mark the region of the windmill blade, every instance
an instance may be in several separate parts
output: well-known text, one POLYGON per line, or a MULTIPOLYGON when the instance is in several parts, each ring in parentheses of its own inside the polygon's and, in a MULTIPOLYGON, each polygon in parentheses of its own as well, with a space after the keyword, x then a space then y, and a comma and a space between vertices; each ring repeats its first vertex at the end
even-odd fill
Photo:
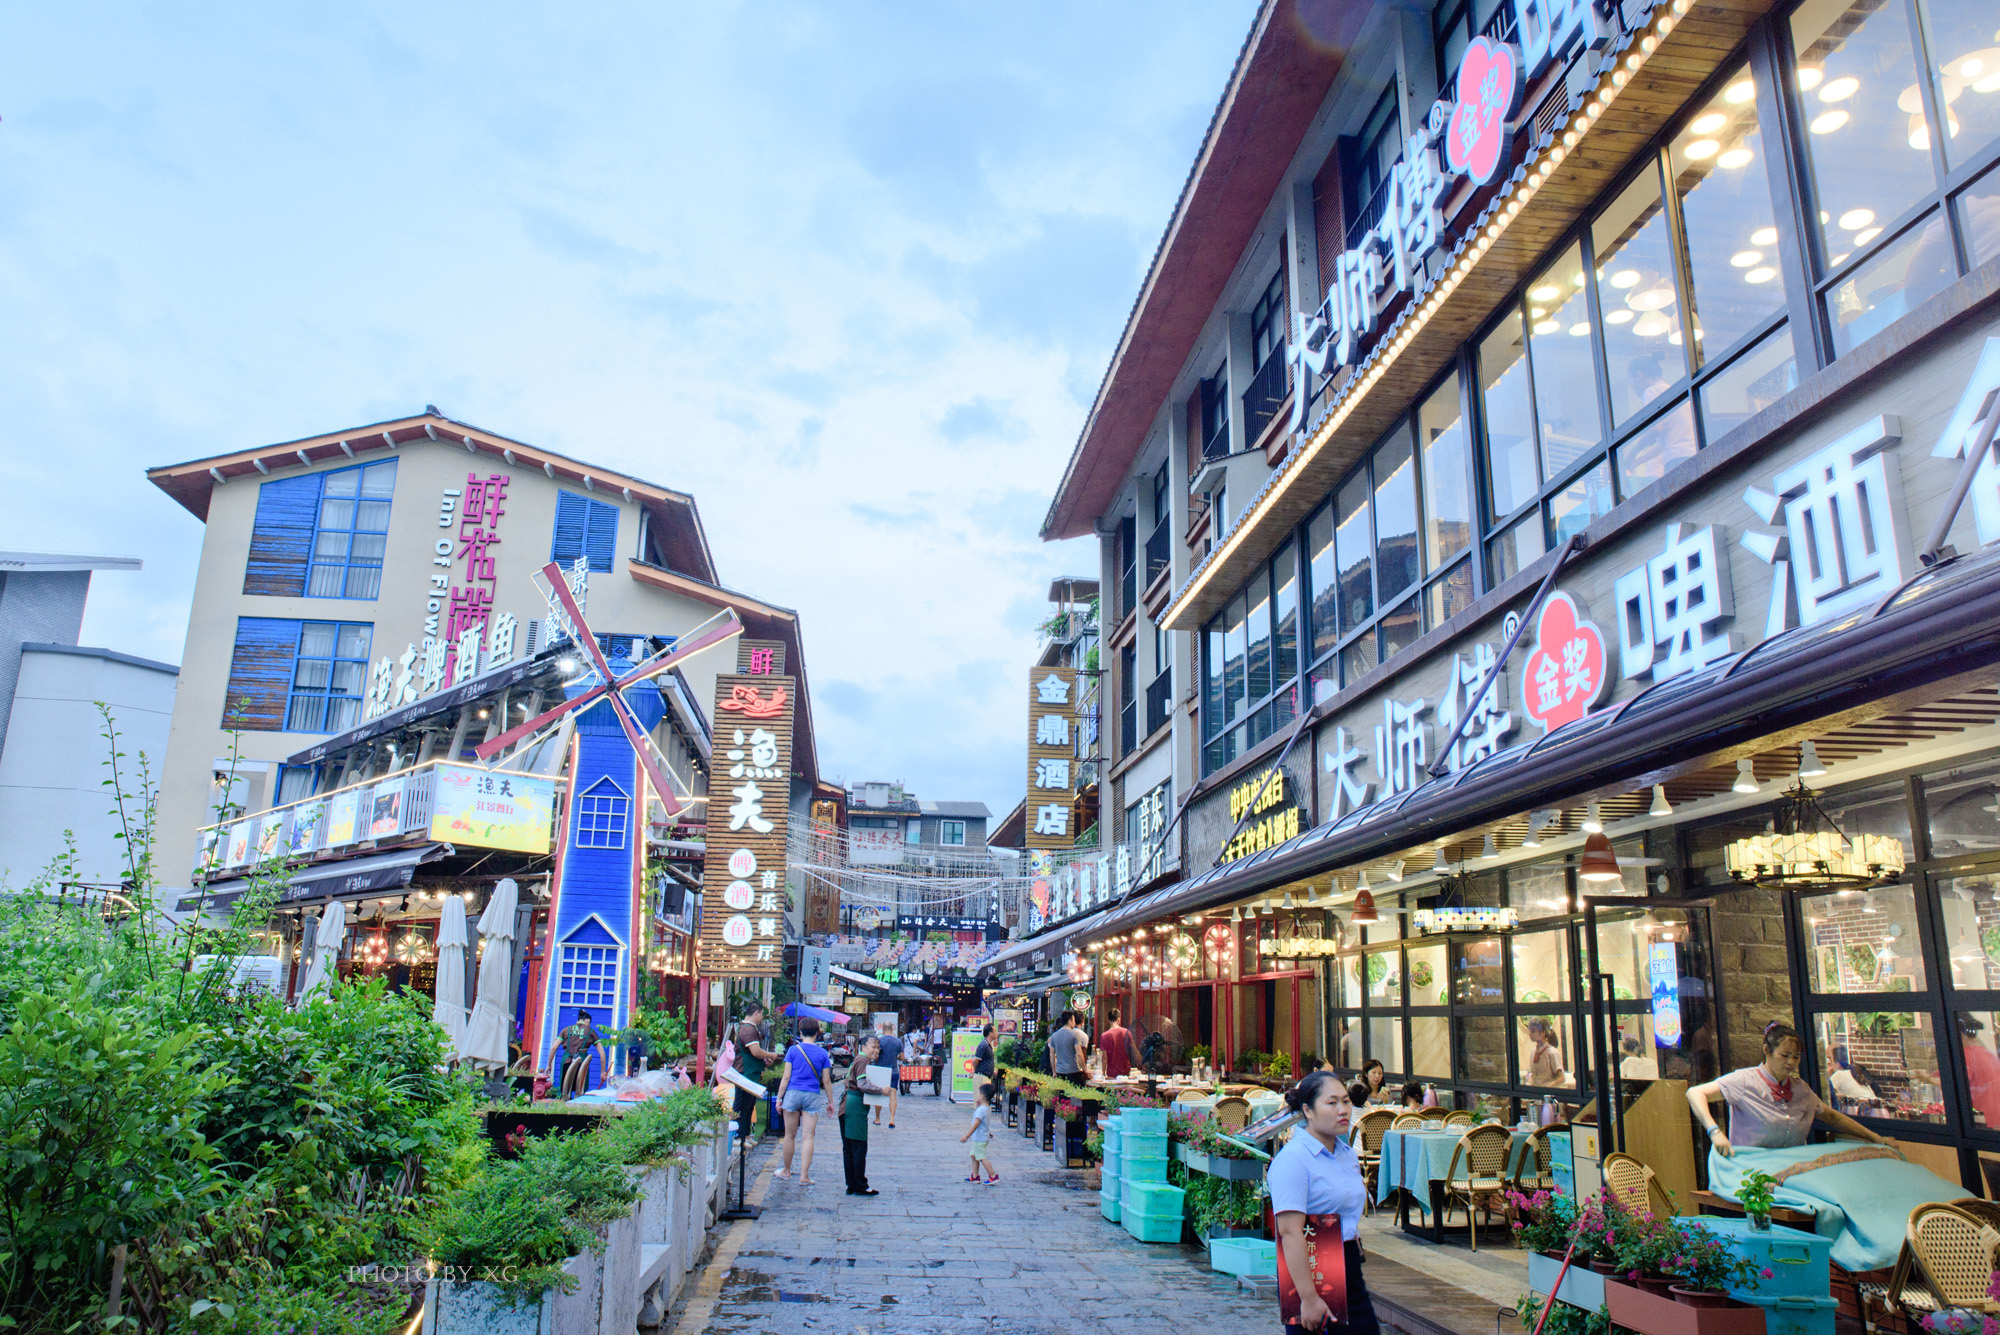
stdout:
POLYGON ((617 680, 586 621, 563 574, 562 567, 552 559, 540 572, 551 584, 553 593, 562 607, 578 640, 582 641, 607 687, 617 680))
POLYGON ((670 818, 678 816, 682 807, 668 774, 654 755, 650 739, 637 723, 621 694, 615 691, 607 698, 627 738, 670 818))
POLYGON ((567 699, 532 719, 526 721, 475 747, 474 754, 480 761, 489 760, 523 737, 553 724, 568 714, 594 703, 612 688, 600 682, 572 699, 567 699))

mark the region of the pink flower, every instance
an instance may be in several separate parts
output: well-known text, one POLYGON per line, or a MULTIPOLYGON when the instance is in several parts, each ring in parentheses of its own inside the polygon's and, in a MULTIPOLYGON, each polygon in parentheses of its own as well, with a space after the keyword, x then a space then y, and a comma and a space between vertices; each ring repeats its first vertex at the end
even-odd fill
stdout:
POLYGON ((1775 1278, 1775 1271, 1767 1267, 1760 1270, 1760 1278, 1764 1280, 1769 1280, 1775 1278))

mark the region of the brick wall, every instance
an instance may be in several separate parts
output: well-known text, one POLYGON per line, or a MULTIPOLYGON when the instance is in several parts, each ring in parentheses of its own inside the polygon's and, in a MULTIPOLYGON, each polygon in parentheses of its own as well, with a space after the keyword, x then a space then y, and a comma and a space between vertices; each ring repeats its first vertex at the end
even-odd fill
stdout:
POLYGON ((1711 913, 1715 965, 1721 993, 1721 1065, 1725 1072, 1762 1061, 1762 1028, 1775 1019, 1793 1023, 1794 1013, 1781 894, 1774 891, 1744 890, 1719 897, 1711 913))

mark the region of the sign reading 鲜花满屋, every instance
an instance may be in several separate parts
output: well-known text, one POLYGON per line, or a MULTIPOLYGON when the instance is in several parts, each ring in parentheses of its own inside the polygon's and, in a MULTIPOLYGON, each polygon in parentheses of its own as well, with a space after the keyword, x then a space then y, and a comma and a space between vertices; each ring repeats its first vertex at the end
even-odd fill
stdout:
POLYGON ((429 832, 431 838, 457 844, 542 854, 550 849, 555 779, 448 763, 436 765, 429 832))
POLYGON ((1026 810, 1026 841, 1030 850, 1073 847, 1075 836, 1073 809, 1080 778, 1077 769, 1077 670, 1065 667, 1037 667, 1029 674, 1029 735, 1026 810))
POLYGON ((704 881, 705 890, 699 973, 730 977, 776 976, 781 970, 787 907, 787 840, 796 683, 790 676, 757 673, 718 675, 713 720, 714 760, 709 773, 704 881))

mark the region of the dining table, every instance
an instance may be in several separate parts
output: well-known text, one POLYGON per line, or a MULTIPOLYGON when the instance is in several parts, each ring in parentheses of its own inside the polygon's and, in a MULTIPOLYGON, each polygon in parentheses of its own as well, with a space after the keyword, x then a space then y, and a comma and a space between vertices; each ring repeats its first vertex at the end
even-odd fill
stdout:
MULTIPOLYGON (((1414 1200, 1427 1217, 1429 1240, 1440 1243, 1443 1239, 1442 1214, 1445 1180, 1451 1168, 1453 1153, 1471 1127, 1389 1129, 1383 1136, 1376 1181, 1376 1203, 1397 1199, 1399 1226, 1407 1232, 1419 1232, 1410 1228, 1409 1205, 1414 1200)), ((1534 1127, 1510 1127, 1510 1146, 1506 1171, 1510 1178, 1519 1171, 1534 1127)))

